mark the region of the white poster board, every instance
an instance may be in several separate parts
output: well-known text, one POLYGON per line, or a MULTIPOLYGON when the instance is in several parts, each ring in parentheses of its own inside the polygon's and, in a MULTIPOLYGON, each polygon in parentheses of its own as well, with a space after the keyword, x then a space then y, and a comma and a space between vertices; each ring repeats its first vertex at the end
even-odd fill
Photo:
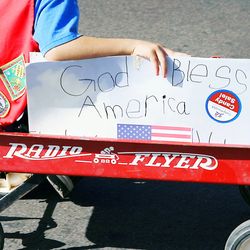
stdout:
POLYGON ((76 61, 31 63, 27 68, 28 107, 30 133, 34 133, 58 135, 66 135, 107 138, 117 138, 149 140, 196 142, 250 145, 250 133, 249 129, 250 119, 250 59, 225 59, 185 57, 181 58, 168 58, 168 73, 167 78, 155 75, 152 64, 146 60, 128 56, 119 56, 76 61))

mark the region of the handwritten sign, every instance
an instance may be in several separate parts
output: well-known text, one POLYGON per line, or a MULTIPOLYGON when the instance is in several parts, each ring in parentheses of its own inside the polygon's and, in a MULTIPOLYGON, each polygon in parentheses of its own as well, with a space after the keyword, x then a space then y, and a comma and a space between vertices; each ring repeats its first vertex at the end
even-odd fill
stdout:
POLYGON ((28 106, 30 132, 46 134, 110 138, 119 138, 133 140, 148 140, 194 142, 250 145, 250 131, 249 127, 250 121, 250 59, 225 59, 184 57, 180 58, 168 58, 168 73, 167 78, 155 75, 152 64, 146 60, 128 56, 110 57, 76 61, 31 63, 27 68, 28 106))

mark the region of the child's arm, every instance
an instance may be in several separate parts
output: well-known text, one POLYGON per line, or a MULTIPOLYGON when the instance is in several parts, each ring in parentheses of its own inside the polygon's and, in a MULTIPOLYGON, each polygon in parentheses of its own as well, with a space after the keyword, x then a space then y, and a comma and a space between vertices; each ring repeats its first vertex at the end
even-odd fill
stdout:
MULTIPOLYGON (((106 56, 125 55, 134 55, 143 57, 150 60, 153 64, 156 74, 159 75, 160 67, 165 78, 167 69, 166 64, 166 55, 174 56, 176 53, 158 44, 140 40, 128 39, 105 38, 101 38, 81 36, 71 41, 58 46, 50 50, 44 55, 47 60, 59 61, 60 60, 74 60, 90 58, 106 56)), ((181 55, 185 55, 186 54, 178 53, 181 55)))

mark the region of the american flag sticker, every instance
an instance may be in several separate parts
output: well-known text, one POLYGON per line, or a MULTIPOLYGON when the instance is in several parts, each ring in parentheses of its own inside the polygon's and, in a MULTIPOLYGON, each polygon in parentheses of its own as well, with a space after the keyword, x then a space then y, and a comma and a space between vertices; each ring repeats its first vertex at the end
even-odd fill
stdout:
POLYGON ((120 139, 141 140, 157 141, 176 142, 192 142, 192 128, 186 127, 167 126, 151 125, 146 125, 126 124, 117 124, 117 138, 120 139))

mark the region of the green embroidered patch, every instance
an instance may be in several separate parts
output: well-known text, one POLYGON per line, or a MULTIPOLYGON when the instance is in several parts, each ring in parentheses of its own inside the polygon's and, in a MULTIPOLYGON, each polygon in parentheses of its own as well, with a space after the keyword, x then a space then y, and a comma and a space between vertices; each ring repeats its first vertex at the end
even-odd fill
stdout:
POLYGON ((12 61, 2 66, 1 67, 2 74, 0 74, 0 76, 5 85, 5 86, 8 91, 10 95, 12 100, 15 100, 22 96, 25 90, 26 84, 25 63, 23 55, 21 55, 12 61))

